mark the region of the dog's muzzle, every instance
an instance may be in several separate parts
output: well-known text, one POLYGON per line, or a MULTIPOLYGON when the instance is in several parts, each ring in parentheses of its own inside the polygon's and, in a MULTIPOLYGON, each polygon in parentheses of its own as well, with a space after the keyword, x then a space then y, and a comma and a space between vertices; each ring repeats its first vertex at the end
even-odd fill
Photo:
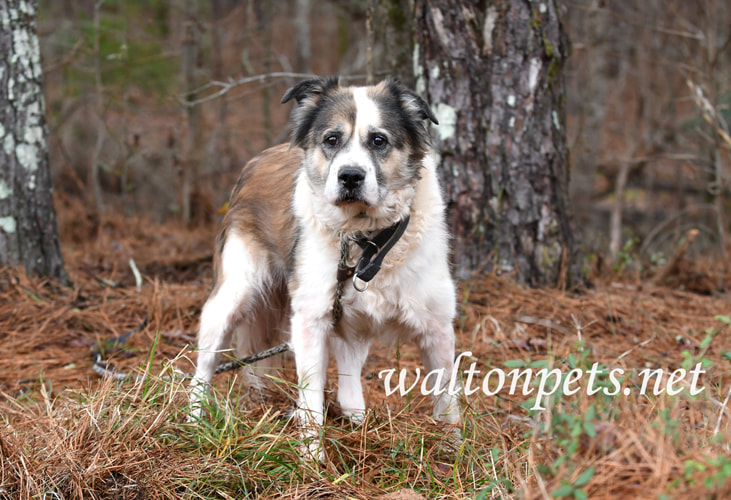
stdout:
POLYGON ((342 203, 363 201, 362 190, 366 176, 365 170, 359 167, 352 167, 348 166, 342 168, 338 174, 338 202, 342 203))

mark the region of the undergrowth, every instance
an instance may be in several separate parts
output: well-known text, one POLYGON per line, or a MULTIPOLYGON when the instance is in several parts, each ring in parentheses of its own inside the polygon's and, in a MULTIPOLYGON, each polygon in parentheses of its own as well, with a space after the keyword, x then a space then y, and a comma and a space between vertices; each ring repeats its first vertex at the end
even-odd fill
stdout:
MULTIPOLYGON (((401 345, 398 358, 388 350, 375 350, 363 373, 369 409, 364 425, 354 426, 330 405, 323 434, 328 460, 322 464, 301 459, 297 433, 288 416, 294 403, 293 369, 286 367, 262 401, 240 383, 236 375, 218 377, 204 418, 190 420, 185 383, 174 378, 175 370, 189 371, 188 352, 170 344, 188 337, 170 326, 193 319, 202 294, 199 285, 148 283, 139 291, 98 286, 101 300, 87 283, 87 301, 80 302, 76 293, 57 297, 27 281, 5 292, 13 301, 0 305, 0 318, 14 318, 5 326, 6 366, 0 387, 0 498, 82 499, 127 498, 343 498, 370 499, 411 489, 424 498, 651 498, 655 499, 724 498, 731 496, 731 458, 729 400, 731 384, 731 320, 718 309, 729 302, 712 302, 686 294, 651 292, 631 294, 609 288, 577 297, 549 291, 523 289, 508 280, 469 283, 458 335, 458 352, 473 351, 460 365, 464 385, 469 384, 464 371, 474 362, 481 383, 490 369, 556 373, 557 390, 536 397, 542 383, 536 377, 512 393, 506 388, 488 396, 481 389, 463 398, 462 441, 430 418, 431 402, 415 390, 406 397, 386 395, 377 371, 394 367, 406 369, 412 379, 419 362, 416 350, 401 345), (140 308, 149 312, 151 326, 132 340, 132 348, 105 352, 119 368, 136 367, 146 378, 136 382, 93 379, 70 385, 70 374, 91 373, 78 346, 94 347, 106 337, 66 333, 87 324, 95 333, 111 322, 120 326, 108 338, 139 324, 140 308), (696 385, 704 390, 691 396, 693 369, 703 370, 696 385), (64 340, 70 348, 53 351, 53 367, 47 345, 64 340), (584 375, 572 382, 571 370, 581 370, 584 375), (663 380, 647 379, 660 368, 663 380)), ((334 400, 334 386, 328 387, 328 400, 334 400)), ((497 379, 491 378, 485 385, 489 392, 497 379)), ((332 367, 328 379, 337 379, 332 367)))
MULTIPOLYGON (((185 385, 165 379, 172 369, 132 384, 108 380, 90 391, 64 391, 52 398, 44 381, 21 401, 4 395, 0 492, 7 498, 248 498, 271 497, 325 498, 369 498, 408 487, 430 498, 594 498, 645 497, 646 491, 661 491, 647 498, 725 497, 730 491, 731 461, 728 457, 727 424, 721 424, 724 412, 719 400, 727 365, 717 372, 705 353, 720 334, 728 335, 728 319, 719 316, 720 328, 706 332, 710 339, 696 355, 686 354, 684 367, 703 362, 708 375, 702 395, 610 395, 609 366, 595 365, 591 348, 579 339, 569 353, 550 353, 544 360, 505 360, 505 368, 562 368, 562 384, 570 369, 597 370, 594 387, 600 390, 589 396, 585 387, 570 395, 562 387, 544 399, 545 410, 534 410, 536 398, 512 401, 499 395, 491 405, 482 394, 466 402, 462 442, 450 439, 447 431, 426 416, 429 405, 427 399, 417 395, 408 409, 385 403, 370 411, 362 427, 332 415, 323 431, 329 456, 326 465, 301 459, 296 434, 284 408, 251 405, 251 395, 235 382, 212 394, 204 418, 189 420, 185 385)), ((619 382, 632 390, 640 389, 637 370, 629 369, 619 382)), ((145 366, 149 374, 154 364, 152 351, 145 366)), ((530 386, 538 388, 538 378, 530 386)))

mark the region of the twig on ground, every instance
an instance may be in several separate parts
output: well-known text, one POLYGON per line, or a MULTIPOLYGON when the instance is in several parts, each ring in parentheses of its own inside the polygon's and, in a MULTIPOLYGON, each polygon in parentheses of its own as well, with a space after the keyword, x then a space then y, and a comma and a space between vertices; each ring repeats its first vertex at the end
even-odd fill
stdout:
POLYGON ((517 318, 517 321, 524 323, 538 325, 547 328, 555 330, 565 335, 570 336, 573 334, 572 332, 558 323, 554 321, 548 319, 542 318, 538 318, 533 316, 527 315, 522 315, 517 318))

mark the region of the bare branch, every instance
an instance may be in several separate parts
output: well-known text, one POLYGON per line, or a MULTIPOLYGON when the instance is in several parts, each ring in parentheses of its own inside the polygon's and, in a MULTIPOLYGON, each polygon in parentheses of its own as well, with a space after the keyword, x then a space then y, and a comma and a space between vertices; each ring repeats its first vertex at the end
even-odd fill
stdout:
MULTIPOLYGON (((262 83, 268 80, 283 79, 294 79, 315 78, 317 75, 310 73, 284 72, 272 72, 263 74, 245 77, 233 81, 230 77, 228 81, 212 81, 196 89, 182 95, 178 100, 183 106, 190 107, 195 106, 212 101, 225 95, 232 90, 241 86, 254 83, 262 83), (187 95, 195 95, 212 89, 219 89, 201 98, 193 100, 184 100, 187 95)), ((344 81, 359 80, 365 78, 365 75, 346 75, 339 78, 344 81)))
POLYGON ((308 73, 280 72, 270 73, 241 78, 237 80, 230 79, 227 81, 212 81, 200 87, 185 94, 178 99, 181 104, 187 107, 193 107, 206 102, 212 101, 223 96, 235 88, 241 86, 253 83, 261 83, 267 80, 274 79, 297 78, 312 78, 316 76, 308 73), (186 100, 185 97, 198 94, 212 89, 219 89, 214 92, 198 99, 186 100))

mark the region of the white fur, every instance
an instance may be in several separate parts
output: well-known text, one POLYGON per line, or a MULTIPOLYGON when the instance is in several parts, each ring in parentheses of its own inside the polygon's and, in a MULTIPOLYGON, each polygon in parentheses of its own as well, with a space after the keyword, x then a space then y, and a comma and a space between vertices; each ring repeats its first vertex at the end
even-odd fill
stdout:
POLYGON ((379 127, 381 123, 380 112, 375 102, 367 96, 364 87, 358 87, 353 90, 353 95, 357 111, 356 120, 351 134, 346 143, 334 158, 327 176, 324 192, 324 196, 329 204, 333 205, 338 198, 340 188, 338 179, 340 173, 344 168, 353 167, 361 167, 365 172, 365 178, 361 194, 364 202, 371 206, 375 206, 380 202, 381 194, 376 175, 377 170, 371 159, 368 151, 365 146, 370 130, 374 127, 379 127))
MULTIPOLYGON (((339 382, 338 401, 346 414, 358 422, 363 420, 365 412, 360 376, 371 342, 375 337, 387 340, 398 338, 415 342, 419 349, 427 371, 441 368, 445 370, 444 385, 449 383, 454 353, 454 334, 452 324, 455 314, 455 292, 448 268, 448 238, 443 219, 443 205, 432 161, 427 159, 411 207, 412 221, 405 234, 388 255, 380 272, 365 292, 357 292, 348 282, 342 301, 344 315, 335 335, 331 326, 331 313, 335 284, 333 279, 340 252, 331 230, 319 222, 318 214, 322 208, 317 195, 307 184, 299 183, 295 198, 295 212, 301 220, 313 223, 301 236, 302 253, 307 256, 308 265, 296 268, 299 286, 292 294, 293 317, 291 335, 300 382, 300 397, 297 417, 303 426, 311 430, 304 433, 309 438, 307 452, 322 458, 322 450, 315 431, 324 421, 323 412, 325 373, 328 362, 328 341, 338 363, 339 382)), ((460 422, 458 400, 445 391, 435 402, 434 417, 451 424, 460 422)))
MULTIPOLYGON (((231 338, 240 318, 252 312, 253 305, 261 291, 265 289, 270 279, 267 262, 262 254, 258 258, 253 256, 243 238, 235 233, 228 236, 222 252, 221 261, 221 286, 211 294, 202 308, 198 341, 198 360, 192 384, 194 388, 194 403, 196 403, 211 381, 215 369, 223 353, 231 353, 231 338)), ((241 353, 243 345, 239 344, 239 354, 244 355, 256 352, 241 353)), ((196 405, 195 411, 200 415, 200 405, 196 405)), ((250 346, 253 350, 259 346, 250 346)))

